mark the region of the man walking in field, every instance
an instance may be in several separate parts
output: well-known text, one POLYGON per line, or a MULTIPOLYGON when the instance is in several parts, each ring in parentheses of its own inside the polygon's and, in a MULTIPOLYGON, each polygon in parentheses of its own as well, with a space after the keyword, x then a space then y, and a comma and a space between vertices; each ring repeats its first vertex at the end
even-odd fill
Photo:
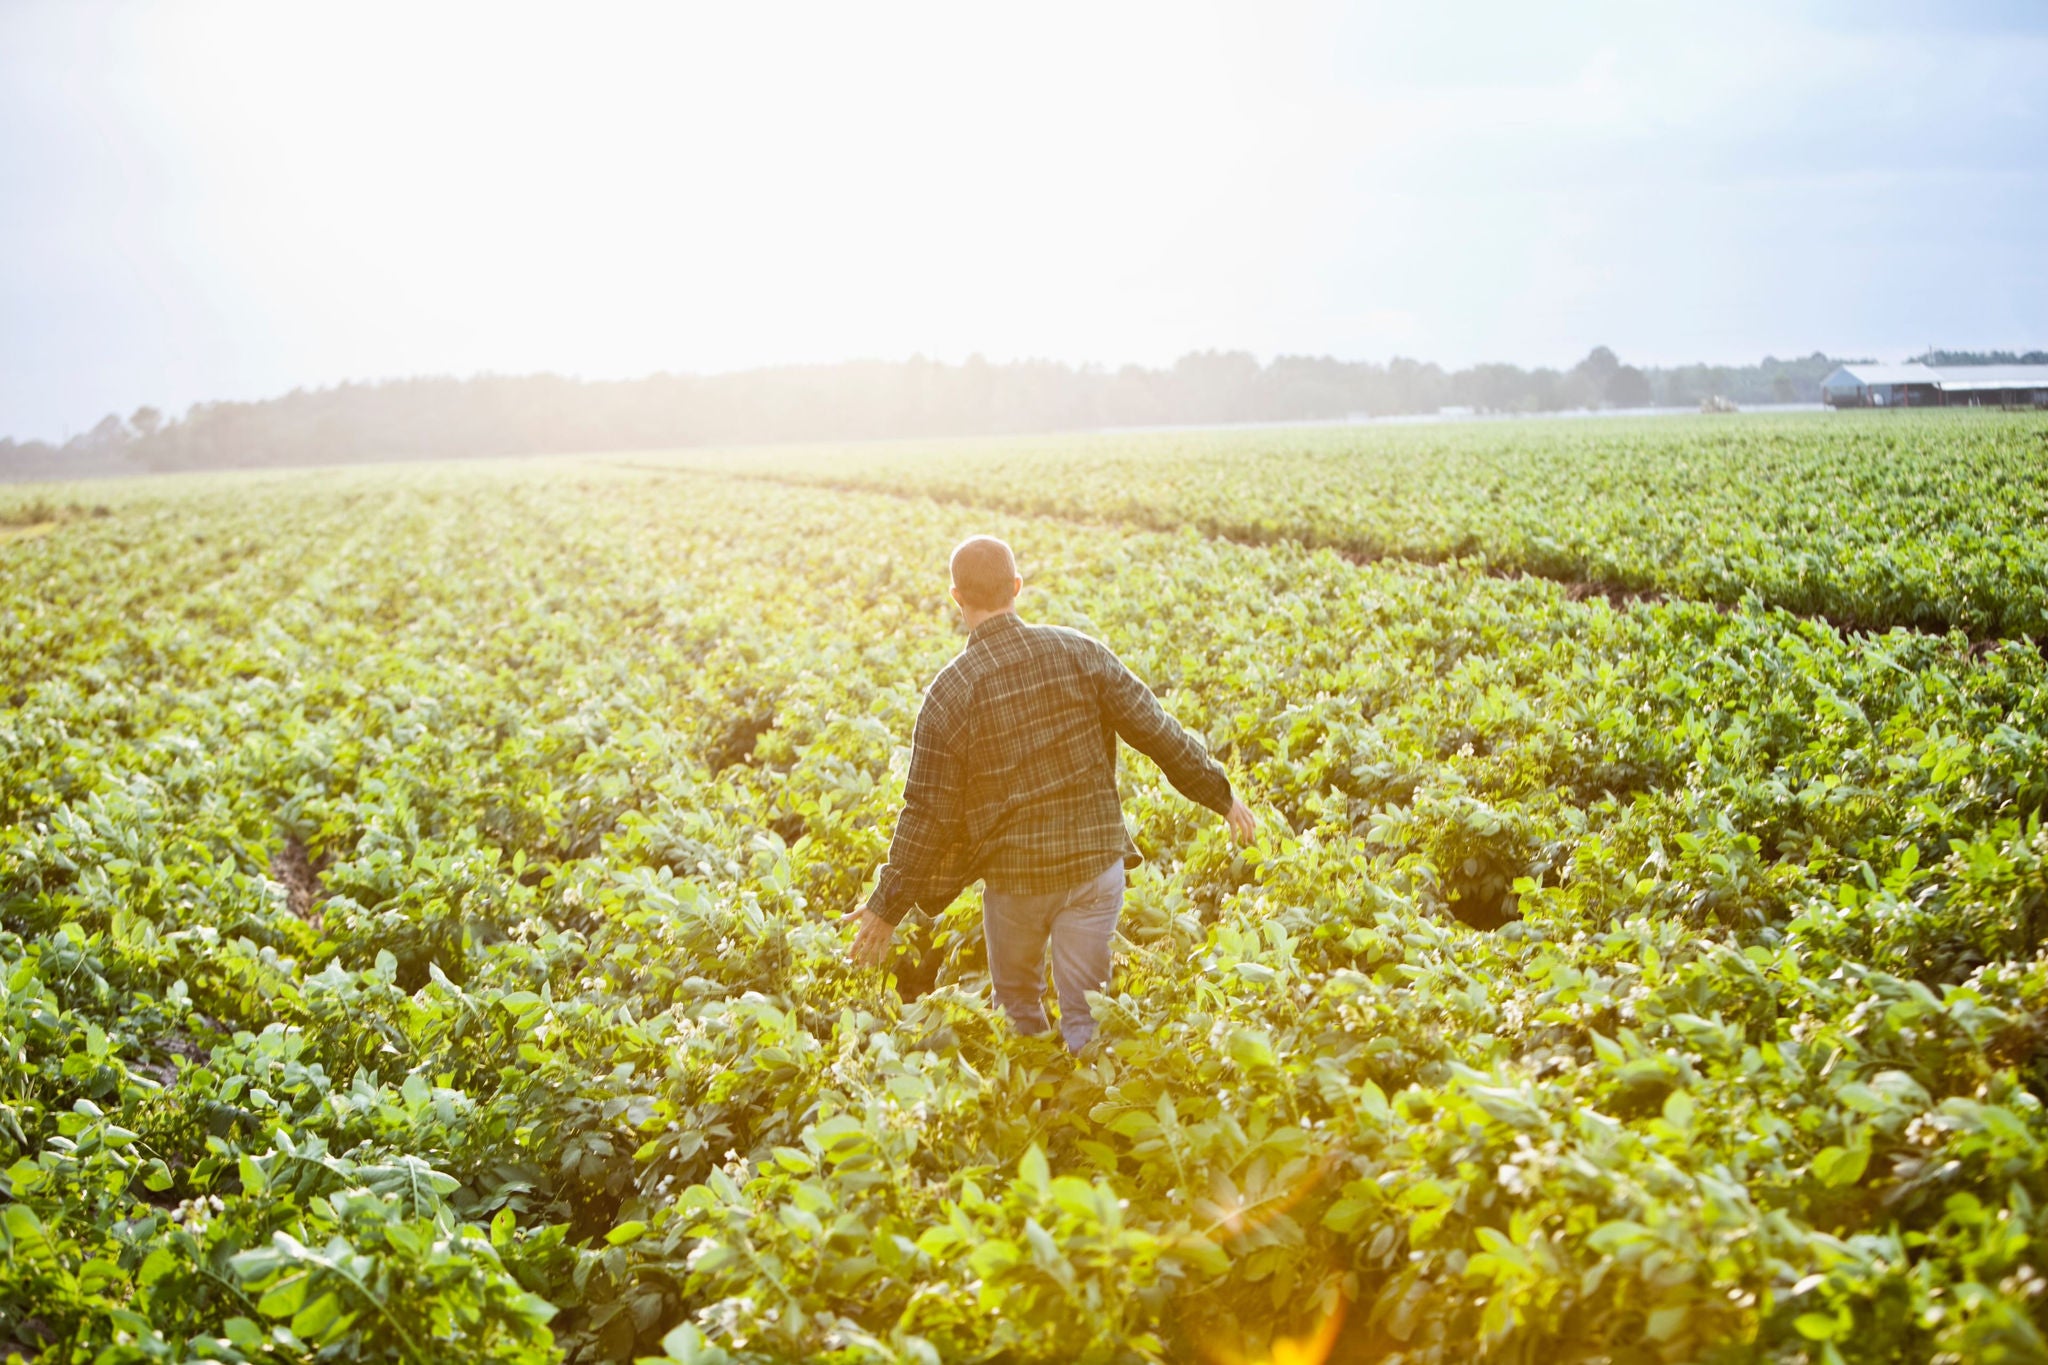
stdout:
POLYGON ((856 964, 879 965, 900 919, 914 904, 937 916, 974 880, 984 879, 984 934, 995 1000, 1022 1033, 1044 1033, 1043 979, 1048 944, 1065 1045, 1077 1053, 1097 1031, 1084 993, 1107 988, 1127 869, 1142 861, 1125 826, 1115 779, 1118 737, 1154 760, 1181 794, 1223 815, 1240 844, 1254 836, 1253 814, 1233 794, 1223 770, 1105 645, 1069 629, 1026 624, 1013 609, 1021 581, 1010 547, 991 536, 964 541, 951 555, 951 592, 969 631, 967 645, 931 683, 916 719, 903 808, 885 865, 868 903, 845 918, 859 925, 849 956, 856 964))

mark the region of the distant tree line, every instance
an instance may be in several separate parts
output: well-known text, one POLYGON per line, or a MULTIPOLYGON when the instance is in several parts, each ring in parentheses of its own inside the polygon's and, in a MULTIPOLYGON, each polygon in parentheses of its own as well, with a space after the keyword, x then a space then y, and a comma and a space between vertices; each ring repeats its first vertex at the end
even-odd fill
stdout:
POLYGON ((2024 352, 1998 351, 1951 351, 1934 349, 1910 358, 1908 363, 1918 363, 1936 366, 1962 366, 1984 364, 2048 364, 2048 351, 2036 350, 2024 352))
POLYGON ((1167 368, 1076 366, 1040 361, 995 364, 974 356, 958 366, 922 360, 777 367, 708 376, 663 374, 628 381, 582 381, 551 375, 414 378, 304 390, 261 402, 199 402, 175 420, 147 406, 124 419, 115 414, 60 445, 0 438, 0 477, 55 478, 86 474, 798 441, 981 435, 1139 426, 1337 419, 1468 410, 1477 413, 1535 413, 1597 408, 1692 407, 1716 395, 1744 404, 1819 400, 1819 383, 1839 362, 1821 354, 1744 366, 1636 367, 1600 346, 1568 370, 1485 364, 1455 371, 1403 357, 1380 363, 1285 355, 1263 365, 1244 351, 1191 353, 1167 368))

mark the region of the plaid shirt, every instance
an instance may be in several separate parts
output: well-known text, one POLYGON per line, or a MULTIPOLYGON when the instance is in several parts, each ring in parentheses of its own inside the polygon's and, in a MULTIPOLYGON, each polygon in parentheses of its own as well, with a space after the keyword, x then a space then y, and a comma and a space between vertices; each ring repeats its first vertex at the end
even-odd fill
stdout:
POLYGON ((900 921, 913 904, 936 916, 978 877, 997 890, 1031 895, 1064 890, 1100 874, 1118 857, 1130 868, 1142 861, 1124 823, 1115 776, 1118 736, 1154 760, 1180 793, 1222 814, 1232 806, 1232 790, 1223 770, 1105 645, 1068 628, 1030 625, 1008 611, 988 618, 973 629, 962 652, 942 669, 928 689, 916 720, 903 807, 886 864, 866 908, 891 924, 900 921))

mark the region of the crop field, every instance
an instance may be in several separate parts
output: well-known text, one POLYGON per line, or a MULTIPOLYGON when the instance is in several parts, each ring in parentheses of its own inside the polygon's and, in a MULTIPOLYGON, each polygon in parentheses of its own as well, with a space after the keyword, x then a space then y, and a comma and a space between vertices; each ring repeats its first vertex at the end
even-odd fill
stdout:
POLYGON ((617 455, 80 484, 0 493, 0 1350, 55 1361, 1257 1362, 2048 1362, 2048 657, 2048 420, 1997 414, 1827 416, 1126 435, 715 455, 617 455), (989 1002, 977 893, 905 926, 885 971, 849 966, 844 925, 886 853, 922 687, 962 643, 944 580, 950 547, 986 530, 1018 548, 1026 615, 1106 640, 1225 765, 1262 832, 1244 849, 1129 752, 1120 779, 1140 849, 1098 1040, 1080 1056, 1014 1032, 989 1002))
POLYGON ((1732 605, 1751 598, 1854 628, 1961 629, 1977 638, 2048 637, 2048 541, 2039 528, 2048 500, 2048 424, 2037 418, 1950 410, 1685 420, 1494 422, 1383 428, 1294 428, 1260 432, 1192 431, 996 442, 956 449, 832 449, 796 456, 694 458, 698 465, 881 489, 988 507, 1169 530, 1185 526, 1249 544, 1288 540, 1335 549, 1353 559, 1468 560, 1497 572, 1528 573, 1611 593, 1665 594, 1732 605))

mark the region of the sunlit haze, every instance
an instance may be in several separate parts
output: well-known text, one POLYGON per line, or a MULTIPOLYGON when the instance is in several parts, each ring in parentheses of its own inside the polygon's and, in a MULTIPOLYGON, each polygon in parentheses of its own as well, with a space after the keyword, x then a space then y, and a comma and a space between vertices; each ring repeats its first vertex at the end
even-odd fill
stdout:
POLYGON ((1389 5, 477 6, 12 4, 0 18, 0 434, 60 438, 111 412, 395 375, 547 371, 597 378, 912 354, 1158 364, 1194 348, 1564 365, 1601 343, 1638 364, 2048 344, 2048 12, 2035 5, 1389 5))

